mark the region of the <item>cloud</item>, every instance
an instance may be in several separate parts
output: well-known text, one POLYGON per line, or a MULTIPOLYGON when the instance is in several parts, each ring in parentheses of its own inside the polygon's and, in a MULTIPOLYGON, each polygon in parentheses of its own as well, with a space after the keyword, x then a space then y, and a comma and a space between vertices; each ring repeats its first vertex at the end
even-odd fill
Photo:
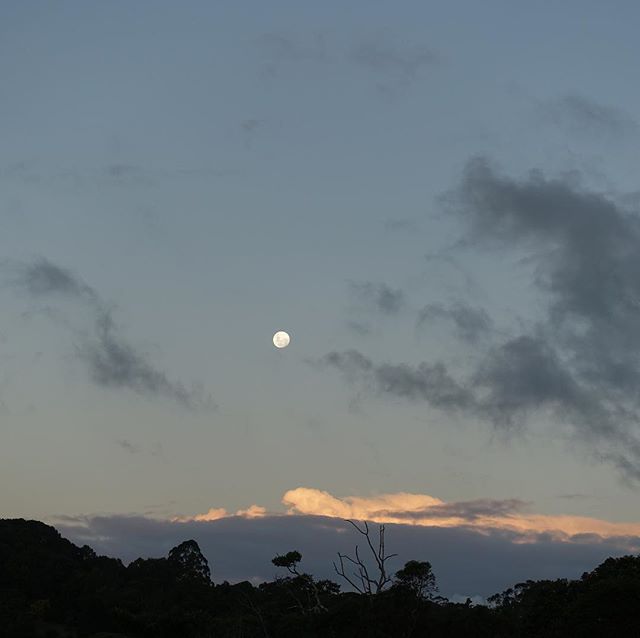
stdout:
POLYGON ((399 289, 394 289, 383 283, 365 282, 357 282, 349 281, 349 291, 353 299, 364 308, 375 310, 383 314, 390 315, 399 313, 405 303, 405 296, 403 291, 399 289))
MULTIPOLYGON (((466 413, 467 417, 480 418, 506 430, 526 426, 536 414, 552 418, 558 426, 569 427, 596 459, 613 464, 627 480, 640 481, 640 277, 640 217, 604 195, 587 190, 576 179, 548 178, 537 170, 520 180, 500 175, 485 158, 475 158, 467 164, 459 184, 441 199, 448 213, 461 221, 463 230, 458 249, 485 251, 511 258, 531 269, 532 282, 542 296, 541 317, 531 326, 522 325, 520 333, 486 345, 472 371, 458 378, 442 360, 411 364, 376 363, 358 351, 328 353, 320 362, 343 372, 349 379, 379 394, 425 401, 435 408, 466 413)), ((427 306, 421 317, 446 316, 471 340, 489 329, 490 319, 481 312, 471 312, 467 306, 427 306)))
POLYGON ((29 264, 19 264, 14 266, 15 277, 11 283, 15 286, 23 289, 28 293, 36 297, 50 295, 62 295, 70 297, 83 298, 91 302, 97 301, 97 296, 94 290, 77 277, 70 271, 54 264, 42 257, 29 264))
POLYGON ((538 111, 542 118, 561 126, 572 132, 581 133, 602 134, 613 137, 618 137, 637 132, 638 127, 636 122, 623 111, 617 108, 600 104, 586 97, 576 94, 568 94, 556 99, 543 102, 538 105, 538 111))
POLYGON ((442 319, 452 323, 456 333, 459 338, 471 344, 475 344, 489 335, 493 327, 493 322, 487 312, 481 308, 475 308, 461 302, 447 306, 440 304, 427 304, 418 314, 418 326, 422 327, 426 323, 436 319, 442 319))
POLYGON ((528 504, 518 499, 481 499, 470 501, 447 503, 431 495, 406 493, 381 494, 369 497, 336 497, 327 492, 312 488, 301 487, 286 492, 282 498, 283 503, 291 513, 349 519, 368 520, 372 522, 406 524, 431 527, 469 527, 484 530, 488 529, 515 532, 520 535, 516 540, 520 542, 535 541, 537 534, 552 534, 555 538, 568 541, 577 534, 591 534, 605 538, 640 537, 640 522, 620 523, 580 516, 535 514, 522 512, 528 504))
POLYGON ((597 415, 597 405, 591 405, 591 400, 576 383, 571 374, 559 359, 557 355, 544 339, 524 335, 514 338, 492 349, 476 370, 474 377, 475 386, 486 391, 485 397, 477 402, 477 409, 490 418, 494 424, 510 428, 522 424, 524 418, 533 411, 547 406, 556 408, 567 413, 570 417, 587 416, 591 419, 597 415))
MULTIPOLYGON (((486 499, 478 499, 473 501, 446 503, 431 506, 418 514, 425 520, 430 518, 435 519, 459 519, 463 521, 472 521, 481 520, 489 518, 502 518, 516 514, 528 504, 518 499, 506 499, 502 500, 486 499)), ((402 512, 395 512, 396 515, 402 515, 402 512)), ((411 512, 406 513, 411 516, 411 512)))
POLYGON ((118 334, 110 312, 104 310, 96 318, 96 338, 85 342, 77 349, 79 357, 87 363, 92 380, 98 385, 113 388, 126 388, 140 394, 164 396, 173 399, 186 407, 193 407, 199 402, 199 398, 181 384, 169 380, 165 373, 155 368, 142 353, 138 351, 118 334))
POLYGON ((382 495, 375 497, 348 497, 340 499, 327 492, 312 488, 301 487, 286 492, 282 498, 282 503, 294 512, 301 514, 310 514, 348 519, 373 520, 372 514, 381 511, 393 511, 399 508, 403 510, 411 509, 421 511, 430 506, 442 504, 441 500, 425 495, 401 493, 396 494, 382 495))
POLYGON ((640 403, 640 322, 640 278, 640 218, 603 195, 585 190, 577 183, 561 179, 549 179, 537 170, 521 181, 498 174, 486 159, 478 158, 469 162, 459 186, 447 196, 449 207, 465 224, 465 244, 473 248, 527 251, 534 268, 533 281, 547 299, 546 317, 534 334, 506 343, 485 368, 491 378, 494 394, 512 402, 515 408, 525 407, 534 400, 540 403, 552 402, 570 418, 579 433, 600 443, 613 441, 621 449, 607 450, 603 454, 629 476, 640 478, 640 446, 636 437, 640 403), (513 372, 521 381, 519 388, 508 380, 513 372))
POLYGON ((356 63, 378 74, 399 79, 404 82, 412 82, 424 67, 431 66, 439 61, 439 56, 430 48, 423 45, 415 46, 406 46, 394 41, 389 34, 381 32, 362 40, 353 47, 350 58, 356 63))
POLYGON ((238 510, 234 515, 228 513, 225 508, 211 508, 205 513, 189 517, 176 517, 172 519, 175 522, 185 523, 195 521, 212 521, 230 517, 233 516, 252 519, 253 518, 260 518, 266 516, 267 512, 266 508, 254 504, 247 508, 238 510))
POLYGON ((396 571, 408 560, 429 560, 432 564, 442 593, 450 598, 457 594, 488 596, 529 578, 576 578, 609 556, 639 551, 640 547, 639 523, 612 523, 588 518, 523 514, 524 504, 515 499, 502 501, 488 499, 449 504, 429 495, 400 493, 363 497, 337 497, 317 489, 297 488, 286 493, 282 499, 290 510, 289 515, 261 515, 257 516, 219 515, 222 510, 215 508, 209 520, 202 518, 165 520, 140 516, 122 516, 58 517, 56 525, 63 535, 78 544, 89 544, 100 553, 119 557, 128 562, 138 557, 165 556, 170 548, 187 538, 195 538, 210 562, 214 581, 269 580, 276 576, 270 558, 295 548, 303 554, 303 568, 317 577, 337 579, 331 565, 338 551, 349 552, 358 541, 352 529, 342 518, 346 516, 366 518, 387 523, 386 539, 388 551, 400 554, 389 567, 396 571), (407 512, 415 514, 415 518, 405 519, 407 512))
POLYGON ((94 289, 69 270, 59 266, 45 259, 41 258, 29 264, 15 264, 10 267, 12 274, 11 283, 14 288, 35 298, 45 297, 80 301, 89 312, 93 325, 89 334, 81 336, 75 351, 79 358, 86 363, 91 380, 99 386, 130 390, 140 394, 169 397, 186 407, 213 407, 211 400, 195 390, 187 390, 181 383, 169 380, 166 374, 151 363, 145 354, 128 342, 122 335, 114 322, 111 310, 94 289))
POLYGON ((348 321, 347 326, 350 331, 360 336, 365 336, 371 333, 371 327, 368 323, 364 322, 356 321, 348 321))
POLYGON ((471 390, 458 382, 449 372, 445 364, 439 361, 433 364, 422 363, 417 366, 405 364, 377 364, 358 351, 353 349, 343 352, 330 352, 319 361, 319 365, 336 368, 344 374, 350 382, 360 383, 377 393, 397 396, 412 400, 424 400, 434 407, 447 410, 471 410, 475 405, 475 398, 471 390))
POLYGON ((116 443, 119 447, 128 452, 132 454, 140 453, 141 449, 140 446, 132 443, 130 441, 122 439, 123 440, 117 440, 116 443))
POLYGON ((130 454, 138 454, 143 453, 155 457, 164 457, 164 452, 161 443, 157 442, 148 446, 144 446, 130 441, 126 439, 118 439, 114 443, 124 451, 130 454))
POLYGON ((261 36, 257 43, 261 53, 261 59, 263 63, 263 71, 269 76, 277 76, 282 66, 303 63, 307 64, 316 63, 325 63, 328 59, 328 53, 324 34, 318 33, 313 33, 301 38, 281 33, 268 33, 261 36))
POLYGON ((376 78, 376 86, 381 92, 389 95, 415 82, 423 69, 436 65, 441 61, 441 56, 432 49, 422 44, 411 44, 400 41, 384 30, 344 44, 332 41, 323 33, 314 32, 296 36, 280 33, 266 33, 258 39, 258 45, 261 52, 265 72, 275 76, 283 65, 305 64, 309 66, 330 63, 336 65, 352 64, 356 69, 365 70, 376 78))
POLYGON ((383 225, 384 229, 388 232, 400 232, 413 233, 418 231, 419 227, 418 223, 414 220, 410 219, 390 219, 384 221, 383 225))

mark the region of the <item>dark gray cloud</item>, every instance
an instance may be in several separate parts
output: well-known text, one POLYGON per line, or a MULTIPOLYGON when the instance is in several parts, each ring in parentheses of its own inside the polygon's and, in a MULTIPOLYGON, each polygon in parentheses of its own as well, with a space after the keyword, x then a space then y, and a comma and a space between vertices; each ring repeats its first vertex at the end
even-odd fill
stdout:
POLYGON ((98 385, 115 388, 127 388, 141 394, 165 396, 173 399, 187 407, 192 407, 196 398, 192 392, 188 391, 179 383, 169 380, 164 372, 157 369, 149 362, 144 354, 125 341, 118 332, 109 311, 104 311, 96 319, 96 338, 86 342, 78 347, 78 354, 88 365, 92 380, 98 385))
POLYGON ((355 349, 343 352, 331 352, 324 356, 319 363, 339 370, 352 382, 363 383, 365 387, 378 393, 396 396, 412 400, 422 400, 437 408, 447 410, 472 410, 476 404, 476 400, 471 390, 457 382, 449 373, 446 366, 440 361, 433 364, 422 363, 415 367, 407 364, 386 364, 376 365, 368 358, 355 349))
POLYGON ((82 298, 92 302, 97 300, 96 292, 70 271, 54 264, 43 258, 39 258, 32 263, 15 265, 13 269, 16 273, 12 283, 18 288, 22 288, 28 293, 34 296, 57 295, 63 295, 71 297, 82 298))
POLYGON ((464 303, 459 302, 446 306, 439 304, 428 304, 418 313, 418 326, 422 327, 426 323, 436 319, 442 319, 452 323, 458 337, 464 341, 475 345, 482 339, 489 336, 494 326, 490 316, 484 309, 472 307, 464 303))
POLYGON ((94 289, 89 286, 72 272, 45 259, 39 259, 30 264, 19 264, 11 266, 12 276, 11 283, 13 287, 35 298, 49 297, 71 298, 83 303, 92 318, 93 326, 89 335, 82 336, 76 350, 78 357, 87 364, 90 377, 97 385, 121 389, 128 389, 140 394, 168 397, 187 407, 213 407, 211 400, 194 390, 187 390, 181 383, 169 380, 166 374, 151 363, 146 354, 128 342, 114 323, 111 310, 94 289))
POLYGON ((546 120, 557 124, 570 131, 578 133, 603 134, 608 136, 617 137, 637 132, 638 127, 636 122, 625 112, 615 107, 603 105, 583 96, 576 94, 568 94, 554 100, 550 100, 539 105, 538 110, 541 116, 546 120))
POLYGON ((356 282, 350 281, 348 284, 351 297, 362 307, 375 310, 387 315, 397 314, 401 310, 405 303, 405 296, 403 291, 399 289, 394 289, 383 283, 365 282, 356 282))
POLYGON ((525 335, 510 340, 492 349, 479 365, 474 375, 474 386, 485 393, 482 400, 477 404, 480 411, 487 415, 497 425, 508 428, 523 424, 524 420, 531 412, 544 407, 556 407, 580 414, 581 408, 595 410, 595 406, 588 405, 590 401, 558 358, 556 354, 543 339, 525 335))
MULTIPOLYGON (((448 196, 451 209, 460 215, 468 228, 465 239, 466 245, 528 251, 534 267, 534 282, 547 297, 547 318, 538 328, 538 335, 520 344, 520 351, 505 352, 502 362, 495 358, 488 374, 506 390, 506 377, 516 358, 533 357, 523 380, 537 387, 538 399, 553 401, 566 408, 578 428, 598 438, 614 436, 626 449, 623 455, 640 477, 640 450, 636 437, 640 404, 640 308, 636 302, 640 297, 640 218, 601 194, 590 192, 562 179, 548 179, 538 171, 521 181, 500 176, 485 159, 475 159, 468 164, 460 186, 448 196)), ((616 463, 628 472, 631 468, 619 457, 616 463)))
MULTIPOLYGON (((570 426, 579 440, 587 444, 593 457, 615 465, 627 479, 640 479, 640 217, 604 195, 584 189, 575 178, 548 178, 538 170, 519 180, 500 175, 485 159, 477 158, 469 162, 459 184, 442 199, 448 212, 462 221, 464 232, 459 248, 489 250, 531 268, 532 281, 546 300, 542 319, 527 331, 488 347, 472 373, 458 381, 442 361, 410 365, 376 364, 359 353, 330 353, 322 361, 349 374, 377 392, 412 399, 421 399, 440 409, 465 411, 470 416, 483 418, 506 430, 525 425, 535 413, 551 415, 557 423, 570 426)), ((486 327, 487 319, 481 315, 472 315, 468 325, 486 327)), ((427 307, 427 315, 448 313, 440 306, 427 307)), ((470 316, 464 309, 457 317, 459 324, 470 316)))
MULTIPOLYGON (((169 550, 183 540, 193 538, 198 542, 210 564, 214 581, 271 580, 277 573, 270 560, 277 554, 296 549, 302 553, 304 569, 318 577, 337 579, 332 566, 337 551, 350 551, 358 540, 349 524, 342 520, 315 516, 271 516, 259 519, 228 518, 210 522, 175 523, 138 516, 101 516, 60 521, 56 526, 65 537, 78 544, 89 544, 100 553, 122 558, 126 563, 140 556, 155 557, 166 556, 169 550)), ((410 559, 431 561, 442 594, 451 598, 457 594, 487 596, 527 579, 579 578, 582 573, 592 569, 609 556, 617 556, 638 550, 639 538, 603 539, 595 535, 582 535, 559 539, 547 534, 526 537, 527 543, 518 542, 524 538, 516 532, 492 529, 474 530, 465 527, 441 528, 386 524, 386 539, 388 552, 398 552, 399 556, 391 562, 390 569, 397 570, 410 559)))

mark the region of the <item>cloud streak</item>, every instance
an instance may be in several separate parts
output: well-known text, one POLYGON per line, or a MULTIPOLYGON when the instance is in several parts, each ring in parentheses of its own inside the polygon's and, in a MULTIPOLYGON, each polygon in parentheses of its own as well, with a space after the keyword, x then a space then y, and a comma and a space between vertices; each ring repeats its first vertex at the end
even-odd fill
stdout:
POLYGON ((391 94, 399 88, 404 88, 416 82, 424 69, 435 66, 441 62, 441 56, 431 48, 423 44, 414 44, 401 41, 386 31, 379 31, 341 45, 322 33, 309 33, 297 36, 281 33, 267 33, 260 37, 257 43, 262 54, 262 58, 266 63, 265 70, 275 76, 283 65, 306 64, 310 66, 320 63, 330 63, 343 66, 348 63, 356 69, 365 71, 375 77, 378 89, 384 93, 391 94))
POLYGON ((125 389, 148 396, 165 396, 188 408, 212 407, 212 400, 203 398, 201 393, 187 389, 180 383, 169 379, 165 373, 154 366, 143 352, 136 348, 124 338, 113 319, 111 310, 96 291, 72 272, 45 259, 41 258, 32 263, 13 265, 11 283, 13 287, 35 299, 50 298, 61 300, 73 300, 81 303, 89 313, 93 324, 90 335, 82 337, 76 347, 76 355, 86 364, 91 380, 99 386, 118 389, 125 389))

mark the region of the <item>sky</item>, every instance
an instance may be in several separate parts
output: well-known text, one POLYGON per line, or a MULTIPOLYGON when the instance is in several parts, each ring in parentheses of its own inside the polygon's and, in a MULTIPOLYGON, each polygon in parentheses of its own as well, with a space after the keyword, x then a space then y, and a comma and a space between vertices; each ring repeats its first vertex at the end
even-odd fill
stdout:
POLYGON ((268 578, 278 539, 303 546, 317 574, 331 568, 332 556, 356 542, 344 518, 389 523, 388 541, 415 551, 397 559, 429 559, 446 594, 485 596, 526 577, 576 577, 607 556, 640 548, 640 429, 640 190, 637 173, 640 133, 640 89, 630 78, 640 51, 634 28, 640 18, 637 2, 545 2, 261 2, 24 0, 0 5, 0 515, 47 520, 66 534, 122 558, 163 553, 189 533, 207 546, 214 579, 268 578), (236 564, 225 558, 244 536, 252 551, 236 564), (289 332, 292 344, 278 351, 270 340, 277 329, 289 332), (473 554, 477 578, 459 564, 473 554))

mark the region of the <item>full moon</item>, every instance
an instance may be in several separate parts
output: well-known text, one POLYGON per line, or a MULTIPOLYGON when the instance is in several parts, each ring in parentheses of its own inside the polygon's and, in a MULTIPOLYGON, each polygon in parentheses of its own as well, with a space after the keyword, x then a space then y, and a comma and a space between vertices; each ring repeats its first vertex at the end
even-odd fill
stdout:
POLYGON ((273 343, 275 347, 280 349, 288 346, 290 342, 290 337, 288 333, 284 331, 279 331, 274 334, 273 339, 273 343))

